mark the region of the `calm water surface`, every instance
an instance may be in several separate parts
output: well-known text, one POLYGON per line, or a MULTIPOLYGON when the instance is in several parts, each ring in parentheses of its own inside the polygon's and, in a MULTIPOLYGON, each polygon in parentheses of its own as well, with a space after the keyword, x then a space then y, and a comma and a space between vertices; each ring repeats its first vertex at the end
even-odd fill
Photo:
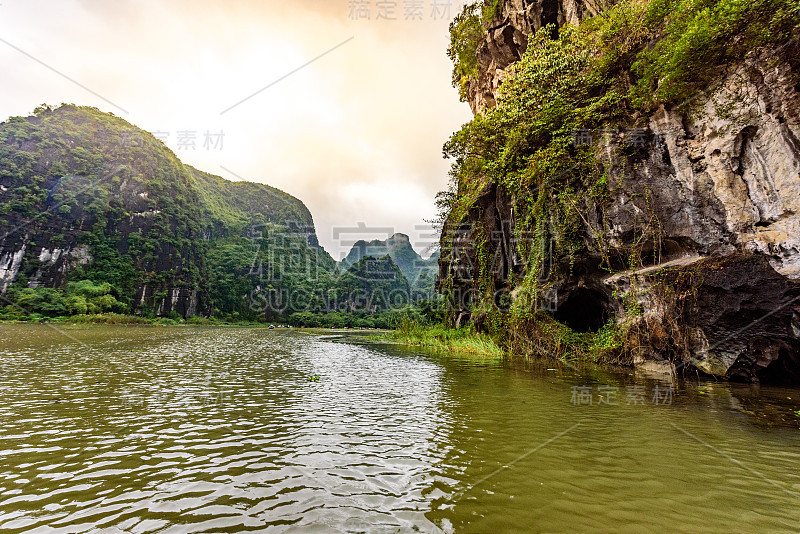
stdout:
POLYGON ((592 367, 542 362, 519 363, 443 354, 345 335, 254 329, 199 328, 65 327, 61 333, 45 325, 0 325, 0 532, 72 533, 77 532, 185 533, 206 532, 677 532, 800 532, 800 390, 743 387, 704 381, 672 382, 592 367))

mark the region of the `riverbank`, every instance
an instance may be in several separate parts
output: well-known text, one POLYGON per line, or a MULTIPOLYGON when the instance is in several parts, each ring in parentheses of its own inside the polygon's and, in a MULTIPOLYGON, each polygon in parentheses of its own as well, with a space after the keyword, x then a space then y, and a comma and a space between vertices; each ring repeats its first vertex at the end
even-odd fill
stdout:
POLYGON ((242 327, 253 326, 262 327, 270 325, 261 322, 245 321, 228 321, 212 318, 193 317, 187 319, 162 317, 156 318, 114 313, 50 317, 37 316, 33 314, 15 319, 0 319, 0 324, 18 324, 45 323, 68 324, 94 324, 117 325, 145 325, 178 326, 182 325, 193 326, 238 326, 242 327))
POLYGON ((628 352, 625 348, 623 330, 614 323, 607 324, 597 332, 577 333, 565 326, 553 320, 543 320, 535 324, 536 329, 523 339, 512 336, 500 339, 487 333, 477 333, 473 327, 469 326, 457 329, 447 327, 441 324, 431 325, 421 325, 412 321, 400 325, 388 336, 394 341, 411 345, 424 346, 453 351, 482 354, 497 357, 520 355, 532 355, 564 361, 581 361, 626 367, 632 367, 633 363, 628 352))
POLYGON ((287 329, 316 333, 349 332, 392 333, 388 329, 360 327, 311 327, 275 322, 235 321, 216 318, 191 317, 186 319, 161 317, 153 318, 124 314, 106 313, 102 314, 51 317, 44 317, 34 314, 14 319, 0 319, 0 324, 45 324, 49 323, 64 325, 117 325, 124 326, 128 325, 147 326, 206 326, 252 328, 287 329))
POLYGON ((183 319, 179 314, 173 313, 166 317, 154 317, 107 311, 92 313, 65 315, 46 310, 38 312, 12 304, 0 309, 0 323, 20 323, 43 322, 115 324, 196 325, 241 326, 277 326, 304 328, 370 330, 389 329, 398 319, 387 313, 367 314, 363 312, 346 313, 334 312, 325 314, 307 313, 295 313, 276 321, 244 319, 237 314, 222 317, 214 316, 209 318, 196 316, 183 319))

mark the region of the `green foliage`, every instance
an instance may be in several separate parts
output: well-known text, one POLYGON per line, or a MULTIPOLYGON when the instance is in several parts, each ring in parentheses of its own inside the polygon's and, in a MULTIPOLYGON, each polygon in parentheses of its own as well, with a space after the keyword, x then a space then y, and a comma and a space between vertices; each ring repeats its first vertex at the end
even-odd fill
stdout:
POLYGON ((275 188, 266 185, 247 182, 232 182, 216 176, 187 167, 191 175, 192 182, 204 211, 205 228, 211 237, 230 237, 244 234, 254 227, 258 229, 263 225, 286 226, 292 225, 300 227, 304 230, 313 229, 312 217, 306 206, 299 200, 275 188))
MULTIPOLYGON (((425 268, 420 271, 416 280, 411 287, 411 300, 415 302, 421 301, 424 302, 434 299, 436 295, 435 290, 435 276, 430 268, 425 268)), ((436 262, 428 259, 428 263, 436 266, 436 262)), ((438 257, 434 260, 438 261, 438 257)))
POLYGON ((89 235, 87 239, 93 260, 88 266, 73 270, 70 274, 70 278, 74 280, 80 280, 79 284, 85 284, 79 287, 68 284, 66 292, 70 293, 70 286, 77 291, 87 291, 93 280, 98 282, 105 291, 103 296, 112 292, 124 302, 124 309, 114 311, 127 311, 127 306, 130 302, 130 297, 139 278, 131 258, 126 254, 120 254, 116 238, 106 236, 103 232, 96 232, 89 235))
POLYGON ((153 324, 153 321, 146 318, 115 313, 104 313, 91 315, 87 314, 73 316, 68 319, 71 323, 84 324, 153 324))
POLYGON ((365 310, 374 313, 387 312, 394 309, 404 308, 410 304, 410 288, 405 277, 389 255, 380 258, 376 258, 368 256, 360 260, 339 277, 333 288, 328 294, 342 309, 349 311, 365 310))
POLYGON ((447 53, 454 65, 452 79, 454 87, 458 88, 461 100, 464 101, 467 95, 467 85, 469 81, 477 78, 479 74, 477 51, 478 46, 486 33, 481 23, 481 15, 478 2, 471 4, 467 4, 450 24, 450 32, 451 40, 447 53))
POLYGON ((439 324, 431 326, 423 326, 411 320, 407 320, 400 323, 391 335, 392 339, 403 343, 430 347, 453 352, 470 353, 493 357, 502 357, 504 352, 488 335, 476 333, 474 329, 467 327, 456 329, 439 324))
MULTIPOLYGON (((493 288, 485 267, 491 254, 482 228, 473 233, 477 259, 474 287, 481 294, 473 313, 486 318, 493 332, 509 328, 536 336, 550 336, 560 341, 557 352, 591 355, 619 353, 625 328, 611 323, 595 334, 580 335, 536 312, 543 285, 539 280, 545 258, 551 253, 558 268, 570 270, 576 258, 587 253, 601 257, 607 270, 612 267, 601 231, 589 225, 590 213, 606 206, 611 197, 608 170, 595 156, 596 145, 574 143, 576 132, 598 133, 603 129, 616 130, 643 126, 636 118, 662 104, 683 106, 737 62, 764 47, 781 45, 797 35, 800 17, 796 0, 624 0, 577 26, 546 27, 531 36, 523 57, 508 70, 496 107, 484 110, 450 137, 443 154, 453 160, 450 188, 437 197, 443 234, 442 252, 447 262, 454 262, 448 227, 458 227, 488 184, 495 184, 514 199, 514 209, 520 245, 518 253, 527 262, 523 279, 513 281, 516 297, 509 311, 510 325, 491 301, 493 288), (548 242, 553 242, 553 250, 545 250, 548 242)), ((451 47, 448 53, 454 64, 454 84, 463 89, 479 75, 476 54, 483 37, 481 23, 497 16, 494 5, 485 3, 479 16, 476 3, 466 8, 451 28, 451 47)), ((643 214, 638 243, 661 233, 660 223, 653 214, 643 214)), ((629 314, 637 312, 635 297, 628 307, 629 314)), ((637 256, 630 263, 642 263, 637 256)))
POLYGON ((485 25, 490 23, 498 19, 502 13, 502 5, 501 0, 487 0, 481 8, 481 22, 485 25))
POLYGON ((620 323, 612 318, 596 332, 577 332, 553 319, 549 314, 540 311, 515 326, 518 335, 504 339, 501 345, 508 351, 513 353, 534 354, 545 357, 567 360, 588 360, 600 363, 627 365, 632 364, 631 351, 629 347, 630 325, 620 323))
MULTIPOLYGON (((451 175, 457 181, 458 198, 448 219, 454 224, 462 217, 487 181, 497 183, 517 198, 518 232, 534 233, 534 239, 520 239, 521 244, 544 243, 556 238, 555 255, 573 257, 585 247, 580 209, 583 205, 582 192, 591 188, 599 198, 605 189, 604 175, 598 176, 598 166, 589 147, 574 147, 573 141, 574 130, 598 128, 602 121, 617 117, 619 96, 615 91, 605 92, 591 71, 590 39, 578 28, 567 26, 553 39, 554 31, 541 31, 531 38, 527 51, 503 86, 498 106, 483 112, 453 135, 444 148, 445 154, 454 159, 451 175)), ((536 310, 537 282, 544 256, 541 247, 520 250, 521 257, 529 258, 525 278, 512 308, 512 317, 519 321, 529 318, 532 310, 536 310)), ((491 311, 492 284, 486 235, 480 234, 475 240, 478 263, 478 290, 491 311)))
POLYGON ((325 277, 322 281, 306 280, 299 288, 305 288, 303 301, 308 305, 301 309, 294 309, 291 305, 287 311, 289 324, 306 327, 345 328, 395 328, 408 321, 426 325, 440 323, 444 318, 445 300, 437 296, 414 299, 415 292, 409 290, 408 284, 399 268, 388 255, 382 258, 364 257, 342 274, 325 277))
POLYGON ((63 293, 57 290, 49 288, 38 287, 36 288, 26 288, 15 291, 10 294, 9 300, 13 301, 16 308, 22 310, 27 314, 39 314, 46 317, 52 317, 65 315, 67 311, 64 300, 63 293))
MULTIPOLYGON (((453 135, 444 148, 445 155, 454 159, 453 177, 458 181, 459 197, 469 188, 463 182, 478 181, 483 175, 515 192, 527 191, 578 166, 565 177, 575 178, 583 173, 596 174, 590 154, 573 146, 572 141, 575 130, 617 125, 638 105, 644 104, 644 94, 661 102, 670 102, 701 89, 719 69, 757 47, 786 41, 798 24, 797 4, 790 0, 657 0, 647 1, 627 0, 579 26, 565 25, 557 34, 551 26, 531 36, 525 55, 512 67, 510 76, 501 87, 501 96, 496 108, 486 110, 453 135), (630 84, 631 69, 636 75, 635 84, 630 84)), ((453 28, 453 40, 461 36, 459 28, 453 28)))
POLYGON ((360 240, 354 243, 348 255, 339 264, 346 269, 353 265, 360 259, 369 255, 374 256, 380 256, 389 255, 406 278, 412 288, 415 300, 430 297, 434 291, 434 278, 433 274, 438 268, 438 255, 433 256, 428 260, 424 260, 413 248, 407 236, 400 234, 396 234, 386 240, 373 240, 369 242, 360 240))
MULTIPOLYGON (((44 265, 37 258, 44 249, 80 255, 79 267, 68 271, 66 280, 54 279, 66 293, 66 313, 92 313, 109 310, 153 316, 171 290, 192 291, 198 295, 198 311, 234 320, 267 319, 261 311, 251 309, 249 295, 257 288, 285 289, 302 285, 307 278, 323 284, 336 267, 334 260, 318 246, 310 213, 299 200, 266 185, 242 182, 234 183, 184 165, 158 139, 116 117, 93 108, 65 105, 55 108, 43 104, 28 118, 14 117, 0 125, 0 210, 5 228, 15 229, 3 242, 17 251, 25 242, 26 252, 17 286, 25 286, 44 265), (109 284, 111 289, 103 295, 90 296, 71 290, 66 283, 109 284), (148 296, 142 305, 133 298, 146 288, 148 296), (27 240, 26 234, 36 235, 36 242, 27 240)), ((47 317, 61 311, 46 310, 47 317)))
POLYGON ((710 81, 721 73, 725 66, 738 61, 757 48, 786 42, 791 38, 798 25, 798 3, 793 0, 653 0, 641 9, 639 25, 642 37, 660 37, 653 47, 645 47, 638 52, 631 66, 632 72, 638 79, 631 92, 633 103, 638 106, 652 105, 662 102, 682 101, 705 88, 710 81))
POLYGON ((16 319, 28 318, 32 316, 39 316, 51 318, 65 316, 89 314, 98 314, 110 312, 117 313, 123 313, 128 310, 127 306, 112 295, 112 286, 108 283, 96 284, 89 280, 83 280, 76 282, 70 282, 65 290, 42 287, 30 288, 26 287, 12 286, 4 298, 11 303, 5 307, 5 313, 16 319))
MULTIPOLYGON (((69 273, 69 280, 85 279, 111 283, 115 299, 129 305, 134 289, 142 283, 177 286, 199 285, 202 267, 201 213, 187 173, 182 164, 157 139, 122 120, 93 108, 63 105, 57 109, 40 105, 33 117, 11 119, 0 126, 0 181, 4 187, 0 203, 17 212, 9 223, 36 235, 43 248, 71 249, 84 244, 91 263, 69 273), (128 244, 125 233, 120 235, 120 225, 138 235, 128 244), (199 265, 198 269, 182 267, 186 264, 199 265)), ((9 240, 23 239, 23 233, 14 233, 9 240)))

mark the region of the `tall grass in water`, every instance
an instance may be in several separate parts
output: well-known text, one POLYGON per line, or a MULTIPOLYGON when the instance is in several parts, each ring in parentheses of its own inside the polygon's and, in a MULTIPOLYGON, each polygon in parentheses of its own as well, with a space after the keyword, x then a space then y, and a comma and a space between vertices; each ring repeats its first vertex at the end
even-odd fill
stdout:
POLYGON ((113 325, 132 324, 150 324, 154 321, 143 317, 120 314, 112 313, 104 313, 106 314, 82 315, 78 315, 65 318, 64 321, 68 322, 84 324, 109 324, 113 325))
POLYGON ((453 329, 440 324, 429 326, 423 326, 412 320, 400 322, 389 336, 394 340, 402 343, 436 348, 456 352, 470 353, 502 358, 504 352, 488 335, 476 333, 473 328, 467 327, 453 329))

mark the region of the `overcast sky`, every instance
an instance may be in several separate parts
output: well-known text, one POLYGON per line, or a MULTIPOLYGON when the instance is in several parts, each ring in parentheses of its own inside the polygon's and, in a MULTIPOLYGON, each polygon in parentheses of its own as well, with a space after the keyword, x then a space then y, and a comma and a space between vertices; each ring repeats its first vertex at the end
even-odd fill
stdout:
POLYGON ((423 220, 434 216, 433 196, 446 185, 449 163, 442 159, 441 148, 451 133, 472 117, 467 104, 460 102, 450 83, 451 65, 446 55, 449 23, 464 2, 440 0, 402 0, 381 2, 395 9, 380 10, 378 0, 212 0, 0 0, 0 66, 4 74, 0 104, 0 121, 14 115, 29 115, 38 104, 76 103, 111 112, 148 131, 156 132, 184 162, 222 177, 267 183, 299 198, 311 209, 322 245, 339 260, 356 238, 384 238, 389 230, 407 233, 420 253, 430 244, 423 220), (342 230, 362 223, 376 231, 356 234, 342 230), (351 11, 355 3, 365 6, 356 13, 351 11))

